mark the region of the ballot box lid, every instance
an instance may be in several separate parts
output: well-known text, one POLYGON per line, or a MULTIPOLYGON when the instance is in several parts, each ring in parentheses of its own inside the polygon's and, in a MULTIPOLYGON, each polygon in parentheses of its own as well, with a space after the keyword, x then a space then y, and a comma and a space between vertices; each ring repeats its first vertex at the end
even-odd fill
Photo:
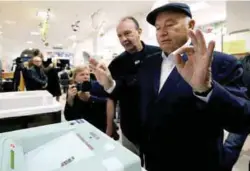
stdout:
POLYGON ((5 118, 17 117, 34 115, 46 113, 51 113, 60 111, 62 108, 61 104, 55 100, 51 94, 47 91, 25 91, 23 92, 12 92, 0 93, 0 119, 5 118))

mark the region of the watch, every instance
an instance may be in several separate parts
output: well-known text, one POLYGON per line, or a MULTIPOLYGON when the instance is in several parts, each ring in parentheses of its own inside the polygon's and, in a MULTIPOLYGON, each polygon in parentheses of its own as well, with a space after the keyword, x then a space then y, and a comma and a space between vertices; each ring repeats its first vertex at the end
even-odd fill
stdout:
POLYGON ((205 97, 210 93, 213 88, 213 84, 212 82, 211 86, 207 91, 203 92, 195 92, 194 91, 195 95, 205 97))

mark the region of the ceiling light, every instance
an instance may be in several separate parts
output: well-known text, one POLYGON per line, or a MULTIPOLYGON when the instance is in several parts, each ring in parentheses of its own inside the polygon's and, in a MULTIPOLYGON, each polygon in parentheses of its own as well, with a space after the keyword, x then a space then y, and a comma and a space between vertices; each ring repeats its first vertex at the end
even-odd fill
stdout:
POLYGON ((40 35, 40 33, 35 31, 31 31, 33 32, 30 32, 30 34, 36 36, 36 35, 40 35))
POLYGON ((72 40, 76 40, 76 35, 71 35, 68 39, 72 40))
POLYGON ((33 42, 32 41, 28 41, 25 43, 29 44, 33 44, 33 42))
POLYGON ((53 48, 55 49, 59 49, 57 48, 61 49, 63 46, 63 44, 55 44, 53 48))
POLYGON ((5 22, 5 23, 10 25, 11 24, 15 24, 16 22, 17 21, 8 20, 3 21, 5 22))
POLYGON ((38 11, 37 13, 37 17, 39 17, 43 19, 47 19, 48 15, 50 16, 48 17, 53 17, 53 15, 50 11, 50 10, 46 11, 38 11))
POLYGON ((211 6, 207 3, 203 1, 199 2, 197 2, 190 5, 190 8, 192 12, 193 12, 203 9, 210 7, 211 6))
POLYGON ((37 11, 37 16, 42 18, 46 18, 47 16, 47 12, 45 11, 39 11, 38 13, 37 11))

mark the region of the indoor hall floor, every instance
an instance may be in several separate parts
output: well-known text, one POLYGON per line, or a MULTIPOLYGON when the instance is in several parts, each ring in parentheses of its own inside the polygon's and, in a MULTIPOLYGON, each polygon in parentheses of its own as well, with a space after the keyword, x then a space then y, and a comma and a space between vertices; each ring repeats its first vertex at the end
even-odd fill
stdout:
MULTIPOLYGON (((241 153, 241 155, 233 170, 234 171, 249 171, 248 168, 249 163, 250 159, 250 135, 244 145, 243 149, 241 153)), ((60 98, 60 103, 62 104, 63 108, 64 108, 66 97, 66 96, 64 93, 60 98)), ((63 110, 62 113, 62 121, 65 121, 63 113, 63 110)), ((120 136, 121 137, 121 133, 119 128, 119 132, 120 136)), ((227 133, 225 133, 225 136, 227 136, 227 133)), ((121 143, 121 138, 120 138, 119 142, 120 141, 121 143)))

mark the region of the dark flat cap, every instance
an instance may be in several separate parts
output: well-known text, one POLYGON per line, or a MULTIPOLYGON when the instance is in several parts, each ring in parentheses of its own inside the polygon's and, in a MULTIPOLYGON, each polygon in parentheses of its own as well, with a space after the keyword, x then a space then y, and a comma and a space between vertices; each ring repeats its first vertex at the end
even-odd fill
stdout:
POLYGON ((150 24, 155 25, 155 21, 157 17, 160 12, 171 11, 181 12, 185 14, 191 18, 192 18, 192 14, 190 8, 187 4, 183 3, 167 3, 167 4, 157 8, 152 11, 148 14, 146 19, 150 24))

